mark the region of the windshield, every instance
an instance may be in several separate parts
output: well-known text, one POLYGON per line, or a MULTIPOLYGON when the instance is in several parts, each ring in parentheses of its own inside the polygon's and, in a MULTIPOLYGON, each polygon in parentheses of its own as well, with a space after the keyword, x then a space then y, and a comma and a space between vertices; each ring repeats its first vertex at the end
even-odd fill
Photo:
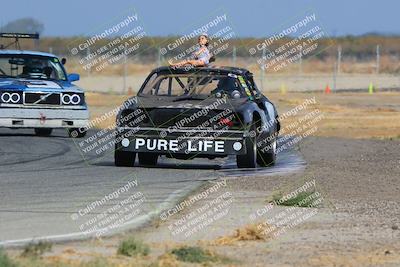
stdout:
POLYGON ((43 79, 66 80, 66 76, 61 64, 58 59, 59 58, 41 56, 25 55, 0 55, 0 77, 26 78, 43 79))
POLYGON ((242 77, 233 74, 223 75, 218 75, 206 73, 202 74, 197 73, 195 74, 180 74, 154 73, 145 83, 139 93, 139 95, 166 96, 178 97, 187 95, 188 96, 208 97, 225 95, 229 97, 236 98, 247 97, 245 89, 247 89, 246 83, 241 83, 242 77))

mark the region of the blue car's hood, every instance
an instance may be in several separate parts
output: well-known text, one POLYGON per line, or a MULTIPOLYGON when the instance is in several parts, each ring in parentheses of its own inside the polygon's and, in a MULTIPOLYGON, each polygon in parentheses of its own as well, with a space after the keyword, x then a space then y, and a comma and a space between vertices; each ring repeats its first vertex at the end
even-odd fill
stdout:
POLYGON ((83 92, 83 90, 77 86, 67 81, 42 80, 36 79, 25 79, 17 78, 19 79, 11 78, 4 78, 0 80, 0 90, 4 90, 6 89, 10 90, 33 91, 38 92, 36 91, 49 92, 66 92, 64 91, 73 92, 83 92))

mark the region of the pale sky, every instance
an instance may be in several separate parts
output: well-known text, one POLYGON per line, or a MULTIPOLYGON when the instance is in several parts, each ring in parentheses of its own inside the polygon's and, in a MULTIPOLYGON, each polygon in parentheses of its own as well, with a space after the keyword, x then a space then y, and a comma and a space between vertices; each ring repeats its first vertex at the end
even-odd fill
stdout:
POLYGON ((359 0, 338 0, 332 1, 310 0, 293 0, 267 1, 257 0, 235 1, 223 0, 183 1, 175 0, 160 1, 118 0, 111 1, 101 0, 71 0, 65 1, 43 0, 16 0, 12 1, 2 1, 0 12, 0 22, 2 26, 12 20, 24 17, 32 17, 45 24, 44 36, 63 36, 88 35, 107 21, 120 16, 129 8, 134 8, 141 20, 148 35, 155 36, 178 35, 184 33, 188 25, 201 21, 215 13, 226 13, 230 24, 232 24, 238 37, 261 37, 270 35, 281 29, 288 22, 310 10, 316 14, 318 22, 324 25, 326 32, 332 36, 345 35, 361 35, 366 33, 375 32, 386 34, 400 34, 399 19, 400 1, 390 0, 371 1, 359 0))

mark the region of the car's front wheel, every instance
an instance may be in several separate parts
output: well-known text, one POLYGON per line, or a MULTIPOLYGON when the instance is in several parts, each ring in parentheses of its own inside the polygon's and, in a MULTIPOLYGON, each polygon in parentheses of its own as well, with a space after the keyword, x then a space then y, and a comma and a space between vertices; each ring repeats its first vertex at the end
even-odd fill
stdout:
POLYGON ((268 145, 264 147, 260 147, 258 150, 257 157, 257 162, 260 166, 265 167, 271 166, 275 164, 276 160, 277 143, 277 139, 276 137, 272 140, 266 144, 268 144, 268 145))
POLYGON ((125 151, 115 150, 114 153, 114 160, 115 166, 122 167, 133 167, 135 162, 136 157, 136 153, 135 152, 125 151))
POLYGON ((250 129, 249 134, 245 139, 245 145, 247 153, 243 155, 237 155, 236 159, 237 161, 237 167, 240 168, 256 168, 257 166, 257 139, 256 128, 254 124, 250 129))
POLYGON ((139 163, 140 165, 149 166, 154 166, 157 164, 158 158, 158 154, 154 153, 149 153, 143 152, 138 154, 139 159, 139 163))
POLYGON ((34 131, 37 136, 50 136, 52 132, 52 128, 35 128, 34 131))

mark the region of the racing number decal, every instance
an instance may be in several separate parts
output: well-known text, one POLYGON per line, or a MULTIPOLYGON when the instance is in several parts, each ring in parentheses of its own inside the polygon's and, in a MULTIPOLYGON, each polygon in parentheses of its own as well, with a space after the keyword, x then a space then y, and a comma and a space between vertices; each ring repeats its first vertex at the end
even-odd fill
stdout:
POLYGON ((253 98, 251 94, 250 90, 247 85, 243 77, 242 76, 238 76, 238 78, 247 95, 250 100, 253 100, 253 98))

